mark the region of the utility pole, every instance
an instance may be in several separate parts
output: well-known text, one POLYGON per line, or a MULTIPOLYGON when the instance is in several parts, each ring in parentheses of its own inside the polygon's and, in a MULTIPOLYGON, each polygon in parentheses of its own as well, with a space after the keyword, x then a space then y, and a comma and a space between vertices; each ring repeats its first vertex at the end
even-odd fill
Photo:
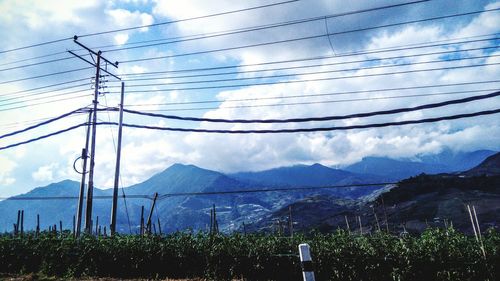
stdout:
POLYGON ((120 80, 120 78, 109 72, 105 68, 101 68, 101 59, 116 68, 118 67, 118 62, 113 63, 102 56, 102 52, 98 51, 96 52, 76 40, 78 40, 78 38, 75 34, 74 38, 74 42, 89 52, 92 62, 73 52, 68 50, 68 52, 86 62, 96 67, 93 107, 92 130, 91 150, 90 159, 89 179, 88 184, 86 205, 85 228, 87 233, 92 233, 92 226, 91 222, 92 218, 92 210, 93 196, 94 180, 95 154, 96 139, 97 117, 97 110, 99 91, 100 87, 99 85, 101 76, 100 73, 101 70, 120 80), (96 59, 93 59, 95 55, 96 59))
POLYGON ((88 150, 90 134, 90 129, 92 117, 92 110, 89 113, 87 129, 86 136, 85 146, 82 150, 82 154, 81 157, 83 161, 82 175, 79 194, 79 198, 77 210, 77 217, 75 233, 75 237, 79 237, 81 230, 82 213, 83 205, 83 201, 85 185, 85 181, 87 172, 87 166, 88 150))
MULTIPOLYGON (((122 133, 123 116, 124 96, 124 81, 121 84, 121 93, 119 109, 119 127, 118 132, 116 164, 114 183, 113 193, 113 197, 111 214, 110 231, 110 235, 112 236, 115 234, 116 230, 117 203, 118 195, 119 178, 120 168, 121 153, 122 133)), ((155 198, 156 200, 156 195, 155 198)))

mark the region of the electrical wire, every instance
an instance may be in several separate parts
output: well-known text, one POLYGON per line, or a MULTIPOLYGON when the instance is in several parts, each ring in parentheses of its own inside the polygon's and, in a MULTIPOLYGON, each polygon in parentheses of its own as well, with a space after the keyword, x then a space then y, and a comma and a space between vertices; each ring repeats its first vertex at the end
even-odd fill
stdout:
MULTIPOLYGON (((488 12, 496 11, 500 10, 500 8, 491 9, 466 13, 456 14, 448 16, 437 17, 428 19, 415 20, 411 21, 368 27, 350 30, 311 36, 301 37, 290 39, 266 42, 254 44, 238 46, 234 47, 222 48, 207 50, 200 51, 188 53, 184 53, 171 55, 150 57, 128 60, 120 61, 121 64, 135 62, 133 63, 139 62, 155 60, 178 57, 203 54, 233 50, 245 48, 251 48, 255 47, 272 45, 277 44, 288 43, 298 41, 314 39, 356 32, 365 31, 376 29, 391 27, 422 22, 432 20, 442 19, 448 17, 454 17, 474 14, 488 12)), ((113 51, 117 51, 120 49, 116 49, 113 51)))
POLYGON ((42 102, 35 103, 18 106, 8 108, 0 109, 0 112, 10 111, 13 110, 25 108, 42 105, 50 104, 62 101, 64 101, 82 98, 83 97, 87 97, 90 95, 86 94, 82 94, 84 95, 80 95, 72 97, 68 97, 54 100, 42 102))
POLYGON ((91 69, 94 67, 83 67, 85 68, 81 68, 68 70, 52 73, 45 74, 41 75, 27 77, 11 80, 0 82, 0 84, 6 84, 24 81, 47 77, 52 76, 65 74, 75 72, 91 69))
POLYGON ((129 73, 121 74, 121 76, 132 76, 154 74, 177 73, 203 71, 210 71, 223 69, 251 67, 285 63, 299 62, 306 61, 326 59, 348 57, 353 56, 368 55, 391 52, 412 50, 425 48, 442 47, 447 47, 457 45, 490 41, 500 39, 497 37, 492 38, 471 40, 449 43, 444 43, 434 44, 436 43, 421 45, 422 46, 401 47, 401 46, 389 49, 380 49, 360 51, 338 54, 335 56, 329 55, 304 58, 283 60, 248 64, 231 65, 211 67, 200 68, 182 69, 163 71, 146 72, 138 73, 129 73))
MULTIPOLYGON (((399 126, 415 124, 432 123, 443 121, 461 119, 496 114, 500 113, 500 109, 495 109, 491 110, 488 110, 470 113, 460 114, 431 118, 412 120, 400 121, 394 122, 376 123, 360 125, 343 126, 333 127, 301 128, 297 129, 287 129, 265 130, 227 130, 205 129, 180 128, 172 127, 149 126, 130 124, 123 124, 124 127, 143 129, 166 131, 168 131, 202 133, 230 134, 264 134, 287 133, 325 132, 328 131, 342 131, 360 129, 380 128, 385 127, 399 126)), ((108 123, 101 123, 98 125, 108 125, 108 123)), ((119 125, 116 123, 111 123, 114 125, 119 125)), ((5 148, 0 148, 1 150, 5 148)))
MULTIPOLYGON (((380 128, 385 127, 400 126, 414 124, 433 123, 443 121, 461 119, 496 114, 500 113, 500 109, 493 109, 491 110, 480 111, 476 112, 452 115, 431 118, 390 122, 366 124, 362 125, 356 125, 332 127, 301 128, 297 129, 258 130, 219 130, 203 129, 181 128, 171 127, 149 126, 123 123, 122 126, 132 128, 165 131, 187 132, 202 133, 233 134, 264 134, 287 133, 323 132, 328 131, 342 131, 359 129, 380 128)), ((81 123, 61 130, 24 141, 0 147, 0 150, 4 150, 33 142, 57 135, 88 125, 88 123, 81 123)), ((115 122, 99 122, 95 125, 119 125, 115 122)))
MULTIPOLYGON (((309 82, 328 81, 342 79, 364 78, 369 77, 384 76, 424 72, 443 70, 462 69, 467 68, 480 67, 500 64, 500 63, 484 63, 478 64, 444 67, 438 68, 421 69, 400 71, 392 72, 380 73, 345 76, 339 76, 323 78, 307 79, 291 80, 268 82, 261 82, 241 84, 220 85, 214 86, 187 87, 175 88, 167 88, 144 90, 128 90, 127 93, 144 93, 174 91, 180 91, 201 90, 214 89, 233 88, 255 86, 264 86, 281 84, 285 84, 302 83, 309 82)), ((119 93, 114 91, 109 92, 112 93, 119 93)), ((127 87, 132 87, 132 85, 128 85, 127 87)))
MULTIPOLYGON (((458 50, 445 51, 426 53, 398 56, 379 58, 357 60, 337 62, 294 66, 275 68, 271 68, 243 71, 236 71, 212 73, 198 74, 187 75, 169 76, 151 77, 139 78, 123 79, 124 82, 143 81, 151 80, 168 79, 193 78, 200 77, 243 74, 263 72, 282 71, 287 70, 308 68, 341 65, 355 63, 359 63, 380 62, 386 60, 400 60, 406 58, 411 58, 425 56, 449 54, 455 54, 465 52, 482 50, 497 49, 499 46, 489 46, 487 47, 482 47, 458 50)), ((442 60, 435 60, 431 62, 444 62, 465 59, 471 59, 469 58, 449 58, 442 60)), ((419 64, 424 62, 415 63, 397 64, 400 65, 406 65, 419 64)), ((499 55, 493 55, 491 56, 481 56, 484 57, 493 57, 499 55)), ((359 68, 362 69, 370 69, 368 68, 359 68)))
MULTIPOLYGON (((415 1, 413 2, 409 2, 393 5, 385 6, 353 11, 330 15, 323 16, 304 19, 281 22, 273 24, 260 25, 251 27, 234 29, 214 32, 167 38, 129 42, 122 44, 103 45, 92 47, 92 49, 100 49, 104 48, 104 52, 108 48, 112 47, 136 45, 138 44, 156 42, 189 38, 192 40, 204 39, 246 32, 256 31, 264 29, 279 27, 284 26, 309 22, 319 20, 326 18, 331 18, 368 12, 378 10, 386 9, 418 3, 426 1, 415 1)), ((0 66, 38 59, 67 53, 67 51, 61 51, 63 52, 58 52, 19 60, 0 64, 0 66)), ((77 50, 70 50, 74 52, 85 50, 83 49, 79 49, 77 50)), ((173 41, 168 42, 173 44, 173 41)))
POLYGON ((410 112, 428 109, 432 109, 452 105, 468 103, 474 101, 489 99, 491 98, 500 96, 500 91, 487 94, 469 97, 435 103, 427 104, 411 107, 387 110, 359 113, 344 115, 300 118, 278 119, 233 119, 211 118, 187 117, 143 112, 126 109, 122 110, 127 113, 138 115, 161 118, 165 119, 187 121, 218 123, 257 123, 261 124, 278 123, 297 123, 317 121, 323 121, 342 120, 356 118, 361 118, 410 112))
MULTIPOLYGON (((186 196, 196 196, 219 195, 244 194, 249 193, 283 192, 289 192, 309 190, 334 189, 343 188, 359 188, 392 185, 398 184, 398 182, 381 182, 377 183, 369 183, 353 184, 339 185, 317 186, 301 186, 295 187, 273 188, 263 188, 257 187, 249 189, 235 190, 200 192, 165 193, 158 196, 157 200, 163 200, 169 197, 186 196)), ((1 199, 17 201, 28 200, 61 200, 78 199, 78 196, 31 196, 23 195, 25 196, 7 197, 0 197, 1 199)), ((147 199, 152 200, 154 196, 142 194, 132 194, 127 196, 135 199, 147 199)), ((102 195, 100 196, 93 196, 94 199, 111 199, 112 195, 102 195)))
MULTIPOLYGON (((37 96, 49 93, 54 93, 60 91, 84 87, 88 87, 88 84, 80 84, 74 86, 66 87, 58 89, 29 94, 9 98, 1 100, 0 101, 1 102, 9 101, 12 100, 16 100, 30 97, 37 96)), ((14 104, 26 102, 31 101, 44 99, 52 97, 67 95, 84 92, 84 91, 88 91, 85 89, 81 89, 73 91, 67 92, 54 94, 46 96, 36 98, 32 98, 28 100, 23 100, 4 104, 0 104, 0 106, 4 106, 14 104)))
POLYGON ((419 98, 429 96, 434 96, 455 95, 468 93, 489 92, 498 90, 498 88, 493 89, 473 90, 457 91, 440 93, 426 94, 403 95, 397 96, 384 96, 380 97, 360 98, 345 99, 335 100, 326 100, 306 102, 277 103, 273 104, 244 105, 233 106, 215 107, 182 108, 166 109, 148 110, 144 110, 144 112, 163 112, 186 111, 211 110, 235 109, 237 108, 259 108, 266 107, 289 106, 307 105, 316 104, 326 104, 348 102, 354 102, 373 101, 393 99, 408 98, 419 98))
MULTIPOLYGON (((127 104, 128 107, 154 106, 165 105, 177 105, 196 104, 236 102, 267 100, 298 98, 318 97, 325 96, 329 96, 344 95, 364 93, 380 92, 402 90, 406 90, 423 89, 443 87, 461 86, 496 83, 500 82, 500 80, 490 80, 488 81, 478 81, 470 82, 454 83, 442 84, 424 85, 407 87, 385 88, 363 90, 351 91, 338 92, 326 93, 312 94, 296 95, 278 96, 253 98, 237 99, 217 100, 208 100, 185 102, 152 103, 138 104, 127 104)), ((456 93, 467 93, 470 91, 462 91, 456 93)), ((443 93, 435 93, 438 94, 447 94, 450 92, 445 92, 443 93)), ((417 95, 420 96, 427 96, 428 94, 417 95)), ((492 88, 487 91, 494 91, 492 88)), ((469 92, 475 92, 473 90, 469 92)))
MULTIPOLYGON (((278 2, 265 5, 257 6, 236 10, 223 12, 201 16, 172 21, 156 23, 157 24, 144 25, 126 28, 110 30, 107 31, 91 33, 80 35, 77 37, 87 37, 106 34, 124 31, 146 28, 157 26, 170 24, 187 21, 206 18, 224 15, 241 12, 264 8, 274 6, 286 4, 299 1, 300 0, 289 0, 291 1, 278 2)), ((0 54, 32 48, 50 44, 57 43, 69 40, 73 40, 73 36, 71 37, 63 38, 55 40, 47 41, 35 44, 14 48, 0 51, 0 54)))
MULTIPOLYGON (((499 57, 500 53, 496 55, 486 55, 473 57, 459 58, 452 58, 444 60, 437 60, 413 62, 391 64, 389 65, 379 65, 346 69, 324 70, 320 71, 277 74, 264 76, 252 77, 243 77, 219 79, 207 80, 184 81, 180 82, 151 83, 149 84, 130 84, 126 87, 138 87, 153 86, 176 85, 194 84, 203 83, 203 84, 212 83, 238 81, 278 78, 289 77, 303 75, 308 75, 325 74, 341 72, 355 72, 363 70, 367 70, 408 66, 423 65, 428 64, 441 63, 479 59, 492 58, 499 57)), ((109 86, 109 88, 117 88, 122 86, 109 86)), ((164 78, 158 78, 161 79, 166 79, 164 78)))
POLYGON ((51 123, 77 113, 85 113, 86 111, 82 108, 78 108, 78 109, 71 111, 61 115, 42 122, 32 126, 16 131, 7 134, 1 135, 0 134, 0 139, 16 135, 20 133, 26 132, 34 129, 51 123))
MULTIPOLYGON (((222 36, 232 35, 247 32, 257 31, 261 30, 286 26, 310 22, 338 17, 363 13, 403 6, 422 2, 424 1, 417 1, 415 2, 409 2, 398 4, 379 7, 359 10, 330 15, 320 16, 311 18, 289 21, 273 24, 251 27, 224 32, 219 32, 215 34, 209 35, 203 35, 196 37, 186 38, 182 38, 166 42, 149 44, 142 45, 138 46, 128 47, 123 47, 112 49, 104 50, 107 52, 111 52, 127 50, 141 48, 158 46, 189 41, 212 38, 222 36)), ((431 20, 435 20, 459 16, 458 15, 454 15, 435 18, 431 20)), ((486 12, 483 9, 482 11, 472 12, 471 14, 486 12)), ((467 15, 471 15, 469 14, 460 14, 460 16, 467 15)), ((427 21, 432 19, 426 19, 421 21, 427 21)))
MULTIPOLYGON (((1 99, 2 98, 8 96, 16 96, 20 94, 26 93, 43 89, 70 84, 83 81, 88 80, 88 78, 82 78, 84 79, 79 79, 62 82, 38 87, 29 89, 12 92, 3 94, 0 94, 1 99)), ((0 100, 0 101, 4 101, 2 100, 0 100)), ((53 90, 56 91, 58 90, 53 90)))

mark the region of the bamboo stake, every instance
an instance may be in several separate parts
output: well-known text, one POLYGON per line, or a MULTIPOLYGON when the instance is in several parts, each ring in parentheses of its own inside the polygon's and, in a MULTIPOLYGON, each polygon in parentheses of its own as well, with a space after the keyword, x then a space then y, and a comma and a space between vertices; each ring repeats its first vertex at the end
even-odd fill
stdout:
POLYGON ((469 205, 467 205, 467 207, 469 214, 472 226, 476 241, 479 242, 478 236, 476 230, 472 214, 471 210, 469 205))
POLYGON ((482 239, 482 237, 479 223, 477 218, 476 209, 475 211, 475 207, 473 204, 473 211, 477 227, 478 233, 481 249, 483 253, 484 258, 486 259, 486 255, 484 245, 482 239))
POLYGON ((351 234, 350 228, 348 220, 347 215, 345 215, 345 219, 347 228, 349 235, 351 234))

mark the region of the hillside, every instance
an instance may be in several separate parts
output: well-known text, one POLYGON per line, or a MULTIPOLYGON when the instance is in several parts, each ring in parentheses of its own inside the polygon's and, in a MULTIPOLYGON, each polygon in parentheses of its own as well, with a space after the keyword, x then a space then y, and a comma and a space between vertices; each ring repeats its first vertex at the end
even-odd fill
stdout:
POLYGON ((390 178, 396 180, 401 180, 424 173, 427 174, 452 173, 468 170, 478 165, 488 157, 496 153, 495 151, 485 150, 481 150, 469 152, 453 152, 448 149, 446 149, 440 153, 429 155, 421 155, 411 159, 395 159, 384 157, 365 157, 359 162, 343 168, 347 171, 357 173, 378 175, 390 178))
POLYGON ((500 153, 497 153, 489 157, 479 165, 475 167, 464 173, 464 175, 469 176, 478 176, 482 175, 491 176, 496 176, 500 175, 500 153))
POLYGON ((470 221, 466 205, 475 206, 482 229, 500 226, 500 194, 499 153, 489 157, 477 166, 463 173, 457 174, 421 175, 400 181, 397 185, 378 195, 365 197, 360 200, 350 200, 327 197, 309 197, 294 203, 268 215, 250 227, 255 230, 270 230, 275 220, 288 220, 288 208, 292 207, 293 219, 297 224, 294 228, 305 230, 315 228, 324 231, 332 231, 338 227, 345 228, 347 218, 354 229, 359 229, 359 223, 356 218, 361 216, 363 228, 367 231, 375 229, 377 218, 381 227, 386 227, 384 221, 386 215, 390 230, 399 232, 405 230, 419 233, 429 226, 442 226, 452 223, 455 228, 468 232, 472 232, 470 221))

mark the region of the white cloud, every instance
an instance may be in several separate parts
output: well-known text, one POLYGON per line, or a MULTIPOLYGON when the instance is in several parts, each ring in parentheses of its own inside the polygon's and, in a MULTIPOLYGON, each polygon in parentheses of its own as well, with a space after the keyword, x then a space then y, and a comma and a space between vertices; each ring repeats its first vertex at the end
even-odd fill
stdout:
POLYGON ((10 185, 16 182, 16 179, 11 175, 12 171, 16 168, 17 164, 13 161, 6 157, 0 156, 0 185, 10 185))
POLYGON ((51 164, 44 166, 39 167, 37 171, 36 171, 32 174, 32 178, 36 181, 40 182, 44 182, 51 181, 55 179, 55 174, 59 168, 59 164, 57 163, 51 163, 51 164))
MULTIPOLYGON (((141 181, 176 162, 189 163, 223 171, 259 170, 288 165, 319 162, 328 165, 349 164, 369 155, 397 157, 411 157, 417 154, 439 152, 445 145, 457 150, 498 149, 499 127, 494 116, 405 127, 325 133, 266 135, 224 135, 164 132, 135 129, 124 129, 122 171, 125 186, 141 181)), ((466 95, 431 96, 422 98, 386 99, 359 102, 333 102, 320 104, 230 108, 236 106, 258 106, 262 104, 329 101, 417 94, 493 87, 495 84, 419 90, 373 92, 299 98, 286 98, 290 96, 327 94, 404 86, 413 86, 497 79, 499 66, 491 67, 354 78, 341 78, 316 82, 281 84, 206 91, 158 91, 167 86, 143 87, 157 92, 126 94, 125 105, 196 101, 216 99, 222 101, 217 109, 207 111, 165 112, 167 114, 204 116, 214 118, 281 118, 338 115, 410 106, 445 100, 466 95), (274 100, 257 100, 268 97, 279 97, 274 100), (235 102, 230 99, 250 99, 246 101, 235 102)), ((0 20, 6 27, 0 34, 6 41, 5 47, 98 31, 150 24, 157 21, 181 19, 269 3, 263 0, 244 3, 237 1, 181 1, 159 0, 146 7, 139 7, 146 2, 125 0, 110 2, 65 2, 60 10, 46 8, 50 4, 18 1, 5 1, 0 4, 7 11, 0 20)), ((230 15, 102 36, 81 38, 91 46, 130 43, 134 41, 199 34, 271 23, 384 5, 378 1, 345 3, 328 1, 300 1, 296 3, 230 15)), ((116 73, 142 73, 152 71, 164 71, 154 76, 163 76, 162 83, 195 80, 174 78, 168 71, 222 65, 255 63, 320 56, 332 54, 326 37, 286 44, 272 45, 194 56, 121 64, 116 73)), ((331 37, 337 53, 383 48, 498 32, 498 16, 494 13, 486 13, 455 24, 437 22, 331 37)), ((82 129, 17 149, 9 157, 16 160, 16 169, 0 175, 4 179, 29 178, 43 182, 78 176, 72 169, 72 162, 80 154, 86 130, 82 129), (50 157, 37 157, 36 163, 28 163, 27 155, 47 153, 50 157)), ((105 53, 109 59, 122 61, 144 57, 166 56, 189 52, 324 34, 324 20, 308 24, 160 46, 153 48, 105 53)), ((258 77, 262 75, 299 73, 311 71, 338 71, 327 74, 300 74, 280 79, 311 79, 357 75, 370 75, 399 70, 411 70, 463 64, 458 62, 339 72, 343 68, 367 67, 359 63, 344 63, 350 61, 427 52, 446 51, 447 47, 360 56, 342 56, 330 59, 263 66, 239 67, 239 71, 324 63, 321 67, 242 74, 224 77, 258 77)), ((487 102, 479 102, 437 110, 416 112, 404 115, 321 123, 315 122, 292 125, 254 125, 200 124, 125 115, 126 122, 163 126, 241 129, 283 128, 335 126, 420 118, 491 108, 499 102, 498 98, 487 102)), ((345 30, 426 16, 430 11, 415 13, 410 8, 393 13, 367 14, 330 19, 330 32, 345 30)), ((103 127, 98 128, 96 170, 96 185, 111 187, 115 159, 112 131, 116 139, 116 128, 103 127)), ((1 119, 21 121, 57 115, 90 103, 90 95, 80 99, 30 108, 24 111, 1 112, 1 119)), ((0 141, 2 145, 36 136, 83 122, 87 116, 81 115, 52 125, 46 129, 0 141)), ((1 91, 12 92, 51 83, 91 76, 91 71, 44 81, 29 81, 25 84, 2 86, 1 91)), ((76 47, 71 41, 54 47, 26 51, 28 55, 39 55, 76 47)), ((173 106, 154 105, 130 108, 140 110, 170 109, 202 106, 186 104, 173 106)), ((100 96, 100 105, 116 106, 120 95, 110 93, 105 99, 100 96)), ((29 70, 13 73, 0 73, 0 81, 34 74, 29 70)), ((438 59, 439 56, 421 56, 403 60, 412 63, 438 59)), ((66 63, 37 69, 44 72, 66 69, 66 63)), ((138 90, 131 85, 149 81, 126 81, 126 90, 138 90)), ((376 62, 369 65, 387 65, 401 60, 376 62)), ((6 61, 18 59, 16 54, 6 54, 6 61)), ((99 113, 100 121, 108 121, 108 115, 99 113)), ((117 113, 110 113, 111 121, 117 121, 117 113)), ((491 57, 486 62, 496 63, 499 59, 491 57)), ((485 55, 480 50, 469 55, 485 55)), ((218 107, 213 104, 203 104, 203 107, 218 107)), ((462 49, 477 45, 461 45, 462 49)), ((209 87, 215 83, 203 83, 209 87)))

